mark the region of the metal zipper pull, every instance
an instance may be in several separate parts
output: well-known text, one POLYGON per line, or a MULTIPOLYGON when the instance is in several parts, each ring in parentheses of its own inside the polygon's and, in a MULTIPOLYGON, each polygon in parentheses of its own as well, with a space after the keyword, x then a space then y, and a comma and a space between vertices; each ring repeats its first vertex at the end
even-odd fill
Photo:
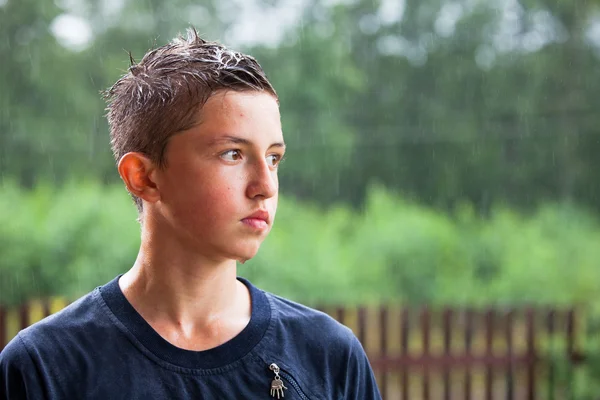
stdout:
POLYGON ((273 371, 276 377, 272 380, 270 390, 270 395, 279 399, 284 397, 284 389, 288 389, 284 385, 284 384, 279 375, 280 368, 274 363, 269 366, 269 369, 273 371))

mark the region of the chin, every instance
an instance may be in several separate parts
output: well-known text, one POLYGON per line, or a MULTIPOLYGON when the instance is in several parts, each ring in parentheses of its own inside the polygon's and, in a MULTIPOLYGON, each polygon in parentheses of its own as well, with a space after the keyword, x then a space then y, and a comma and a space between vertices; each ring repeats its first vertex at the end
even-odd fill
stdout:
POLYGON ((252 256, 241 256, 236 258, 236 261, 240 263, 240 264, 244 264, 244 263, 254 257, 252 256))
POLYGON ((260 245, 256 246, 248 246, 247 248, 241 249, 233 253, 233 257, 231 257, 242 264, 251 259, 256 255, 260 247, 260 245))

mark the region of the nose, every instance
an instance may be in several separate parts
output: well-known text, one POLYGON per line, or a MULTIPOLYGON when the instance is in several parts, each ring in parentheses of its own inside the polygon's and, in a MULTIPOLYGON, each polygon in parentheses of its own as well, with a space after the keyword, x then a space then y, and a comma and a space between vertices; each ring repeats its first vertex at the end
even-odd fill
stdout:
POLYGON ((266 198, 270 198, 276 195, 278 190, 278 182, 277 171, 270 168, 266 160, 264 159, 260 159, 255 162, 250 164, 251 171, 247 189, 247 197, 252 198, 261 197, 266 198))

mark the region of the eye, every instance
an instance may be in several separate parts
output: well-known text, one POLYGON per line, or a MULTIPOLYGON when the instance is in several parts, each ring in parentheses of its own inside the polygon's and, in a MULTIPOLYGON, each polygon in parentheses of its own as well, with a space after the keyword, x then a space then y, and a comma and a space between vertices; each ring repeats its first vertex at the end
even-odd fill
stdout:
POLYGON ((238 150, 228 150, 220 155, 220 157, 227 161, 237 161, 241 159, 241 152, 238 150))
POLYGON ((271 154, 267 156, 267 160, 268 164, 272 167, 277 167, 280 162, 281 162, 283 158, 281 155, 277 154, 271 154))

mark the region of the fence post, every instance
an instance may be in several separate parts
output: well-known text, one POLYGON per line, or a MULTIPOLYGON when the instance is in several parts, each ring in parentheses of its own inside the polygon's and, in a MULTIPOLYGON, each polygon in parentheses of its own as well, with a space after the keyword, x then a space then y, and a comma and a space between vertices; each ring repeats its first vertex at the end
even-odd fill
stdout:
MULTIPOLYGON (((401 353, 403 360, 408 360, 408 353, 409 333, 410 329, 409 316, 409 312, 408 308, 404 307, 402 311, 401 320, 401 353)), ((409 400, 408 381, 408 375, 407 366, 403 365, 401 372, 401 386, 402 400, 409 400)))
POLYGON ((555 345, 554 341, 555 325, 555 310, 549 310, 546 317, 546 327, 549 341, 550 345, 550 350, 551 356, 549 361, 548 370, 548 400, 555 400, 555 393, 554 389, 555 385, 555 374, 554 355, 555 345))
MULTIPOLYGON (((388 309, 385 305, 380 308, 379 318, 380 340, 380 357, 385 357, 388 352, 387 338, 388 328, 388 309)), ((380 379, 381 385, 380 389, 383 399, 387 399, 387 390, 388 392, 387 383, 387 371, 383 370, 380 374, 380 379)))
POLYGON ((535 340, 535 321, 533 309, 529 308, 526 311, 526 326, 527 331, 526 335, 527 347, 527 357, 528 361, 527 370, 527 400, 535 400, 535 382, 536 359, 535 340))
POLYGON ((449 362, 451 358, 451 351, 452 329, 452 316, 453 314, 451 309, 445 308, 443 314, 443 330, 444 352, 443 379, 443 386, 444 400, 450 400, 451 396, 450 391, 450 373, 449 362))
POLYGON ((507 354, 509 361, 507 367, 507 375, 506 386, 507 400, 514 400, 514 353, 513 344, 514 318, 514 313, 512 309, 509 309, 505 317, 505 338, 507 345, 507 354))
POLYGON ((431 314, 428 307, 426 306, 422 308, 421 315, 421 323, 423 350, 422 356, 424 360, 423 367, 423 373, 422 388, 423 396, 424 400, 430 400, 430 390, 429 392, 430 384, 430 365, 429 361, 430 357, 430 342, 431 314))
MULTIPOLYGON (((473 324, 473 311, 468 308, 465 312, 465 354, 468 361, 472 354, 471 349, 472 351, 473 324)), ((471 400, 472 396, 471 368, 471 363, 469 361, 466 366, 465 376, 464 387, 465 400, 471 400)))
POLYGON ((486 400, 492 400, 493 396, 492 390, 493 386, 493 372, 491 363, 493 360, 493 346, 494 324, 494 312, 492 309, 488 309, 485 313, 485 360, 486 367, 485 368, 485 396, 486 400))

